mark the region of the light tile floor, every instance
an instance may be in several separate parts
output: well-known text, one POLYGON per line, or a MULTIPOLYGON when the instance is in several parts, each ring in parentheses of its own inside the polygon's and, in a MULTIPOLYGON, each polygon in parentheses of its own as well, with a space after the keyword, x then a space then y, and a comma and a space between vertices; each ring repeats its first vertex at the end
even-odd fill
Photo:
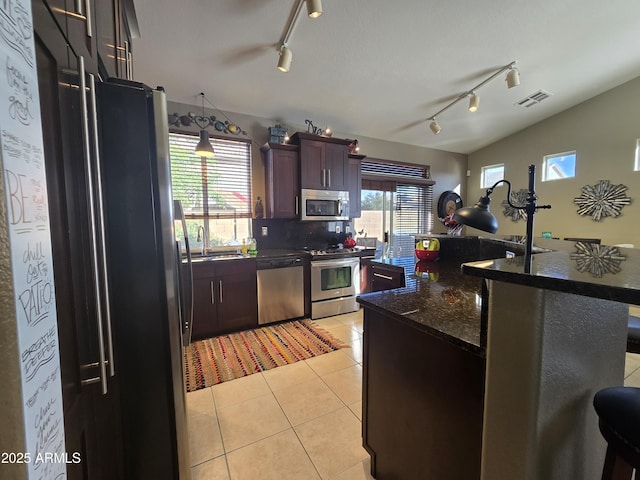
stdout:
MULTIPOLYGON (((187 394, 187 404, 190 438, 190 449, 193 480, 256 480, 371 480, 369 457, 361 444, 362 315, 360 311, 314 321, 320 326, 352 346, 328 354, 245 377, 187 394)), ((640 387, 640 354, 626 354, 625 385, 640 387)), ((631 313, 638 315, 640 310, 632 308, 631 313)))
POLYGON ((371 480, 369 454, 362 448, 361 429, 362 335, 362 311, 313 321, 319 326, 352 346, 328 354, 245 377, 187 394, 187 404, 191 461, 193 480, 320 480, 371 480))

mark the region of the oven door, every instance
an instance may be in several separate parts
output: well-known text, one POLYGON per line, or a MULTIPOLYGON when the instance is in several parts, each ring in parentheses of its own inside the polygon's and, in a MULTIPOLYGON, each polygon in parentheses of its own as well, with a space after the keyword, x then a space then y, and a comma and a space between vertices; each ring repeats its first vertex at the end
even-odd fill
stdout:
POLYGON ((359 292, 359 258, 355 257, 324 260, 313 260, 310 262, 311 266, 311 298, 312 302, 343 297, 356 296, 359 292))

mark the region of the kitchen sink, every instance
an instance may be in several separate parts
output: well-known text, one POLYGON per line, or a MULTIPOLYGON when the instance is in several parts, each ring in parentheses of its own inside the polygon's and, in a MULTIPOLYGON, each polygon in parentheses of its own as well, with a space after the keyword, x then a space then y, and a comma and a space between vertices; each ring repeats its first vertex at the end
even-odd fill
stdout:
POLYGON ((192 261, 195 262, 210 261, 230 259, 237 259, 246 258, 249 256, 239 253, 210 253, 206 255, 192 255, 192 261))

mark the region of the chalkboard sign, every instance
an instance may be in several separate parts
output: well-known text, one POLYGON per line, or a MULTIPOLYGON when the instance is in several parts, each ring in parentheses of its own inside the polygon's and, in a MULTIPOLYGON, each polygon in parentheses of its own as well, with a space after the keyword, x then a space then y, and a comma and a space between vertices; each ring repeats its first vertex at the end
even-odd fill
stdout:
POLYGON ((57 479, 66 477, 66 460, 62 397, 54 281, 46 180, 43 149, 40 106, 31 10, 31 2, 27 0, 14 0, 0 3, 0 64, 5 69, 0 81, 0 139, 13 283, 15 294, 15 309, 20 357, 23 412, 2 412, 5 417, 22 414, 24 423, 24 435, 26 442, 22 451, 3 452, 3 461, 25 464, 30 479, 57 479))

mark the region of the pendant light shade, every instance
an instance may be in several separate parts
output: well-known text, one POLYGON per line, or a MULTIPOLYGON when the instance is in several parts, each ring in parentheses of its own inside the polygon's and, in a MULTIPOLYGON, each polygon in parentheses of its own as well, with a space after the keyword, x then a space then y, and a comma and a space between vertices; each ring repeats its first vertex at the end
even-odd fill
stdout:
POLYGON ((323 14, 321 0, 306 0, 307 5, 308 15, 311 18, 317 18, 321 16, 323 14))
POLYGON ((285 73, 289 72, 292 60, 292 52, 287 46, 283 45, 280 51, 280 55, 277 67, 280 71, 285 73))
POLYGON ((436 122, 435 117, 430 124, 430 128, 431 130, 434 134, 438 134, 440 133, 441 129, 440 125, 436 122))
POLYGON ((210 158, 214 157, 214 150, 209 140, 209 135, 206 130, 202 129, 200 132, 200 140, 195 150, 195 154, 201 157, 205 157, 210 158))
POLYGON ((470 97, 468 109, 470 112, 474 112, 478 110, 480 101, 480 97, 476 94, 472 93, 471 97, 470 97))
POLYGON ((495 216, 491 213, 489 208, 490 200, 488 196, 482 196, 479 200, 473 207, 466 207, 456 210, 453 216, 453 220, 460 224, 469 226, 490 233, 496 233, 498 229, 498 222, 495 216))
POLYGON ((507 85, 509 89, 519 85, 520 83, 519 75, 519 71, 515 68, 511 68, 508 72, 506 76, 506 79, 507 85))

